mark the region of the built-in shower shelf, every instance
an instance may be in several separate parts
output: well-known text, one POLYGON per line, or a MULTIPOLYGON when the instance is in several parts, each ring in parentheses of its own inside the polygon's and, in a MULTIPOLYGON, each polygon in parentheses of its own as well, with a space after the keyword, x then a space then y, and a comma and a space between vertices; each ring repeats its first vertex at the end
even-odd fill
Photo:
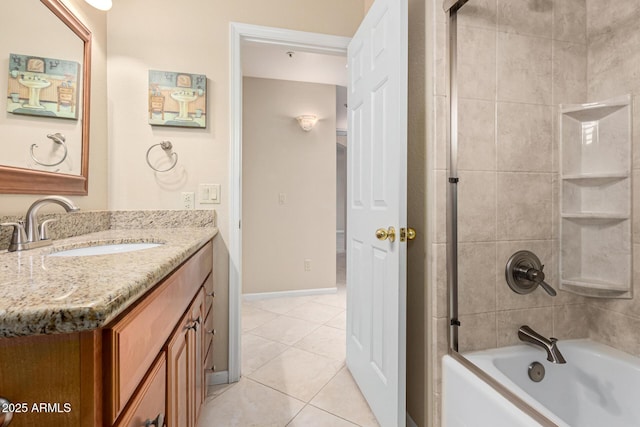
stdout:
POLYGON ((631 209, 632 181, 631 176, 631 97, 626 95, 606 101, 575 105, 561 105, 559 110, 560 134, 560 178, 560 288, 577 294, 605 298, 632 298, 631 209))
POLYGON ((613 221, 617 221, 626 220, 631 217, 627 214, 622 213, 606 212, 582 212, 578 213, 561 213, 562 218, 566 219, 585 220, 592 220, 613 221))
POLYGON ((604 282, 590 279, 576 279, 574 280, 564 280, 561 282, 561 286, 564 290, 568 290, 574 293, 585 296, 599 298, 632 298, 629 288, 626 284, 620 284, 604 282))
POLYGON ((577 286, 597 290, 607 290, 611 291, 624 292, 628 291, 628 287, 626 284, 614 283, 609 282, 596 279, 582 278, 573 278, 571 279, 566 279, 562 280, 562 285, 573 286, 577 286))
POLYGON ((626 172, 598 173, 584 173, 580 174, 566 175, 562 176, 562 179, 568 181, 575 181, 580 184, 585 185, 602 185, 607 183, 628 178, 630 173, 626 172))

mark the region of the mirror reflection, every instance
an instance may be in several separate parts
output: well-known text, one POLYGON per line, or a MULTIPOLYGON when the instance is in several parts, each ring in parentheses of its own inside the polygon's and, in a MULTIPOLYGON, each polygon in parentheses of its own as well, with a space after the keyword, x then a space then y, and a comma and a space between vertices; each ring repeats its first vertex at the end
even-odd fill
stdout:
POLYGON ((5 91, 5 102, 0 103, 0 136, 3 141, 1 165, 28 169, 74 175, 82 175, 83 119, 83 71, 84 41, 47 7, 39 0, 11 0, 3 3, 5 16, 12 18, 6 20, 1 30, 0 45, 0 89, 5 91))

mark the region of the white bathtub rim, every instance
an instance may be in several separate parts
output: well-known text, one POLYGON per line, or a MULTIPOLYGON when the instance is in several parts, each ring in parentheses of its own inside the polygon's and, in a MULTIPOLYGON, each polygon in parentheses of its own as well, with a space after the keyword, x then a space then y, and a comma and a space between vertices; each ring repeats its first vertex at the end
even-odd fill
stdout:
MULTIPOLYGON (((562 351, 563 345, 569 344, 574 348, 580 348, 588 350, 594 354, 603 357, 610 357, 635 366, 640 366, 640 359, 630 354, 601 343, 585 338, 581 339, 563 340, 558 341, 558 348, 562 351)), ((546 359, 546 355, 545 351, 532 345, 524 344, 518 344, 510 346, 464 353, 460 353, 469 360, 489 360, 496 356, 512 354, 515 352, 520 353, 523 351, 539 353, 541 357, 546 359)))
MULTIPOLYGON (((495 427, 514 427, 515 423, 520 427, 538 427, 548 425, 550 423, 538 423, 534 417, 512 402, 508 397, 465 366, 460 359, 464 359, 460 354, 450 354, 444 356, 442 360, 443 377, 442 381, 442 426, 447 427, 457 427, 475 425, 491 425, 495 427), (481 409, 486 409, 488 406, 495 411, 488 417, 481 409), (460 390, 460 383, 459 379, 464 377, 464 390, 460 390), (459 422, 458 418, 466 418, 459 422), (473 399, 473 392, 477 394, 473 399)), ((555 424, 561 427, 566 426, 555 424)))
MULTIPOLYGON (((494 364, 494 360, 500 356, 527 355, 534 355, 546 360, 546 353, 532 345, 524 344, 520 344, 512 346, 478 351, 462 354, 465 358, 492 377, 506 388, 518 396, 537 411, 562 427, 566 426, 570 427, 569 424, 515 383, 494 364)), ((605 359, 612 359, 627 364, 636 369, 640 369, 640 359, 629 354, 589 339, 559 340, 559 349, 563 350, 563 343, 567 345, 567 354, 574 349, 583 349, 593 354, 597 357, 605 359)), ((570 364, 570 355, 565 355, 570 364)))

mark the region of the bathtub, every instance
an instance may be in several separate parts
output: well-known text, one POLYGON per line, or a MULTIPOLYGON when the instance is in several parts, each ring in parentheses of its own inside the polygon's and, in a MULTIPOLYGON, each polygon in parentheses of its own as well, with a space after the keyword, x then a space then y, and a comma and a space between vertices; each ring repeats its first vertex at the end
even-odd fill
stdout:
POLYGON ((506 399, 468 370, 461 363, 450 356, 446 356, 443 364, 443 425, 447 427, 468 426, 503 426, 508 427, 550 425, 578 427, 623 427, 640 426, 640 359, 636 358, 607 346, 588 340, 570 340, 559 342, 559 347, 568 363, 561 365, 556 365, 546 361, 546 353, 541 349, 526 344, 465 354, 466 359, 473 363, 549 420, 537 419, 529 413, 508 403, 506 399), (546 372, 544 379, 536 383, 528 377, 528 366, 535 361, 542 363, 546 372))

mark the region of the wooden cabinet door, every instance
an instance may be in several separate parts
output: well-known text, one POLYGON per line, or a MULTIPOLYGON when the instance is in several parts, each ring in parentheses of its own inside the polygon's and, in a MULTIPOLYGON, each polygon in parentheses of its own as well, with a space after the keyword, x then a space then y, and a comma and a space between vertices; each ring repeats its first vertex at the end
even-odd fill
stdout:
POLYGON ((203 349, 204 337, 204 291, 202 288, 187 311, 174 335, 169 342, 167 351, 168 367, 167 391, 168 411, 167 427, 195 427, 202 403, 204 391, 203 349))
POLYGON ((205 293, 202 287, 192 306, 191 316, 197 324, 196 328, 193 332, 191 339, 193 340, 193 364, 191 368, 193 373, 194 382, 194 386, 192 390, 192 412, 194 415, 194 425, 196 424, 200 411, 202 405, 205 387, 204 386, 204 371, 203 367, 204 359, 204 354, 203 356, 205 337, 205 315, 206 311, 205 302, 205 293))
POLYGON ((193 381, 189 371, 190 365, 189 359, 192 358, 193 352, 189 347, 192 341, 188 339, 191 333, 192 322, 190 310, 188 311, 179 324, 179 327, 169 343, 167 349, 167 421, 167 427, 191 427, 193 415, 190 405, 189 392, 189 386, 193 381))

